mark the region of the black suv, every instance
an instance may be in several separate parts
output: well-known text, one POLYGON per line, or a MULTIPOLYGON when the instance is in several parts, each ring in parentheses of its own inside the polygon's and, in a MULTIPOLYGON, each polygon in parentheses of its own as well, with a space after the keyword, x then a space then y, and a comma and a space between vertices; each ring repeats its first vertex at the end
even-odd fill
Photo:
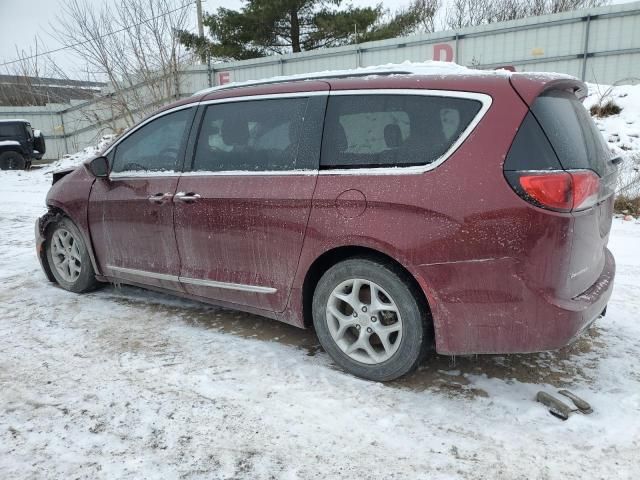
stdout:
POLYGON ((37 130, 33 130, 29 122, 25 120, 8 120, 0 119, 0 169, 5 170, 12 170, 25 169, 30 167, 33 160, 40 160, 43 156, 45 152, 45 140, 41 133, 37 130))

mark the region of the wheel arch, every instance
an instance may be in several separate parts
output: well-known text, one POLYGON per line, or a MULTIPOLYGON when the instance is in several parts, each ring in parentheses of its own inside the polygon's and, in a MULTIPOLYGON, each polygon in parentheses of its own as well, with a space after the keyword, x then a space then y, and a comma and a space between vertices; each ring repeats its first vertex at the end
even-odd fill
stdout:
MULTIPOLYGON (((417 293, 419 302, 423 305, 428 315, 429 328, 436 329, 436 323, 433 317, 434 301, 429 299, 425 293, 425 283, 420 281, 406 266, 390 255, 374 248, 356 245, 334 247, 324 252, 312 262, 305 275, 302 286, 302 309, 303 325, 307 328, 311 328, 313 323, 311 310, 314 291, 319 280, 328 269, 342 261, 353 258, 367 258, 391 265, 405 276, 417 293)), ((434 341, 437 336, 433 335, 434 341)))
MULTIPOLYGON (((94 271, 98 277, 101 275, 94 252, 92 242, 89 234, 84 229, 81 223, 71 215, 67 211, 64 207, 58 205, 53 202, 49 202, 48 211, 40 220, 40 227, 41 233, 46 243, 46 237, 47 231, 55 221, 62 217, 69 219, 76 227, 82 236, 90 258, 94 271)), ((46 266, 46 253, 44 259, 46 266)))

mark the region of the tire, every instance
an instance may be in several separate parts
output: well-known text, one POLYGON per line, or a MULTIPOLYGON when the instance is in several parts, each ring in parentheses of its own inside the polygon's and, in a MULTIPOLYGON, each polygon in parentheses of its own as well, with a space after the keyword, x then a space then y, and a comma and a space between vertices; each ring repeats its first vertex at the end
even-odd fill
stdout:
POLYGON ((80 232, 70 219, 61 217, 49 226, 46 233, 46 254, 49 267, 58 284, 66 290, 77 293, 83 293, 95 289, 98 284, 88 251, 80 232))
POLYGON ((377 381, 389 381, 405 375, 415 369, 424 358, 432 342, 428 311, 416 288, 404 272, 392 264, 366 258, 353 258, 334 265, 320 279, 315 289, 312 306, 313 321, 320 343, 335 362, 346 371, 362 378, 377 381))
POLYGON ((5 170, 24 170, 26 166, 26 159, 18 152, 10 151, 0 154, 0 169, 5 170))

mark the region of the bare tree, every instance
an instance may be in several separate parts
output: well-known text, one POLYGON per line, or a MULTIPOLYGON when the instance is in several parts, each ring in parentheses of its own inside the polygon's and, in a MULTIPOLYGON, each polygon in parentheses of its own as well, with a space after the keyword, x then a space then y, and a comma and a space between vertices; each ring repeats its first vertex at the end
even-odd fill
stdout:
POLYGON ((105 107, 130 126, 140 117, 156 108, 158 104, 179 96, 178 70, 186 55, 179 41, 177 32, 185 28, 189 20, 189 7, 192 3, 185 0, 119 0, 112 6, 86 0, 70 0, 63 4, 62 11, 52 26, 53 36, 64 46, 75 52, 76 56, 109 83, 109 94, 104 97, 105 107))
POLYGON ((408 10, 413 10, 418 14, 420 18, 421 30, 426 33, 431 33, 436 31, 435 18, 441 6, 441 0, 413 0, 408 10))
POLYGON ((452 0, 446 10, 444 21, 444 28, 455 29, 517 19, 532 16, 569 11, 584 8, 596 7, 608 4, 609 0, 452 0))

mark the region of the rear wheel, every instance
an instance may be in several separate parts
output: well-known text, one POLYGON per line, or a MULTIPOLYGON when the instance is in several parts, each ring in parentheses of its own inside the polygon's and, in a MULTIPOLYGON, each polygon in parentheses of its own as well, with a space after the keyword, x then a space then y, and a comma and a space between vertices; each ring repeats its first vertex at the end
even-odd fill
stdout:
POLYGON ((88 251, 81 234, 77 227, 67 218, 62 218, 57 221, 47 230, 46 243, 47 258, 50 269, 59 285, 65 289, 77 293, 82 293, 94 289, 97 285, 95 274, 88 251))
POLYGON ((10 151, 0 154, 0 169, 5 170, 24 170, 26 166, 26 160, 19 152, 10 151))
POLYGON ((365 258, 354 258, 337 264, 329 269, 318 282, 313 299, 313 321, 320 343, 338 365, 357 376, 376 381, 388 381, 406 374, 414 369, 424 357, 431 340, 427 322, 427 312, 414 286, 403 272, 391 265, 365 258))

